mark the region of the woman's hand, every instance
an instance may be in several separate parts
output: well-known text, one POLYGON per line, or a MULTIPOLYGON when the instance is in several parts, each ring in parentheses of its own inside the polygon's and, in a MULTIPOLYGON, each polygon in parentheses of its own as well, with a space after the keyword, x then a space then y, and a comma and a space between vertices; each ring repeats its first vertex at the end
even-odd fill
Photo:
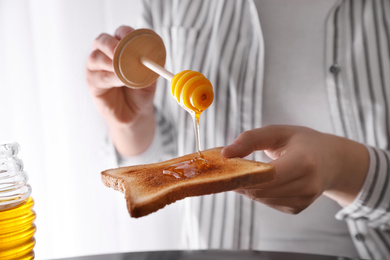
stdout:
POLYGON ((363 184, 368 170, 369 158, 368 151, 364 145, 344 138, 318 132, 308 128, 292 126, 267 126, 262 128, 256 129, 242 133, 233 143, 222 150, 222 154, 226 157, 244 157, 256 150, 263 150, 272 159, 270 163, 274 165, 276 172, 276 180, 270 183, 255 185, 238 191, 252 199, 265 204, 280 211, 293 214, 297 214, 306 208, 323 193, 343 205, 349 204, 355 199, 363 184))
POLYGON ((154 135, 155 127, 153 100, 156 86, 154 85, 139 90, 128 88, 116 77, 112 63, 114 51, 120 40, 134 29, 127 26, 121 26, 116 31, 114 36, 104 33, 97 37, 94 42, 91 54, 89 56, 86 67, 86 76, 88 88, 91 95, 97 108, 108 124, 111 137, 117 149, 122 155, 129 156, 135 155, 140 153, 147 149, 151 142, 154 135))

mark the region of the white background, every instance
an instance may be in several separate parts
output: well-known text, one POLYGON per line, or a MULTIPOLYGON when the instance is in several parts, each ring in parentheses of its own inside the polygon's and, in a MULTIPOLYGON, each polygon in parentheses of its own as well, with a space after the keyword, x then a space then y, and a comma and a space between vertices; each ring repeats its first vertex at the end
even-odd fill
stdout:
POLYGON ((113 33, 118 26, 125 24, 136 27, 139 10, 139 5, 136 0, 15 0, 0 0, 0 143, 17 141, 21 147, 20 156, 30 177, 37 216, 36 224, 38 229, 36 235, 37 244, 35 250, 37 259, 48 259, 71 256, 117 252, 168 249, 176 249, 180 243, 180 224, 175 217, 175 206, 171 206, 148 217, 136 220, 129 218, 122 193, 104 187, 100 179, 100 173, 106 166, 102 147, 106 132, 105 124, 92 103, 85 82, 85 64, 94 39, 102 32, 113 33))

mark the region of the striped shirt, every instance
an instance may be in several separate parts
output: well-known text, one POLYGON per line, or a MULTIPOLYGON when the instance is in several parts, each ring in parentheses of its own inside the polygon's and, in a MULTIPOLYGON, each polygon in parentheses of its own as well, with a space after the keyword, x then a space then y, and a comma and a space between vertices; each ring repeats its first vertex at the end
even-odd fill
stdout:
MULTIPOLYGON (((390 259, 390 253, 390 121, 390 0, 339 0, 330 12, 326 21, 326 45, 324 69, 333 125, 334 133, 366 144, 370 155, 370 168, 362 190, 354 202, 337 213, 336 217, 347 222, 352 238, 361 257, 372 259, 390 259)), ((202 72, 214 84, 215 103, 201 115, 201 145, 203 149, 230 144, 241 132, 262 126, 262 108, 264 49, 261 27, 255 4, 250 0, 203 1, 177 0, 156 1, 144 0, 143 27, 153 28, 163 39, 167 50, 167 69, 173 72, 189 69, 202 72)), ((256 224, 258 204, 233 192, 219 194, 186 200, 185 211, 186 242, 190 248, 262 249, 258 246, 259 231, 256 224)), ((131 159, 133 164, 151 162, 189 153, 196 151, 192 118, 172 100, 166 80, 159 78, 155 101, 158 129, 151 146, 145 154, 131 159)), ((253 153, 251 159, 262 160, 262 153, 253 153)))
POLYGON ((372 259, 390 259, 390 253, 390 131, 390 0, 364 0, 360 1, 352 0, 340 2, 330 14, 327 23, 327 48, 326 59, 327 81, 335 131, 339 135, 367 144, 370 155, 370 168, 364 185, 359 195, 353 203, 339 212, 336 217, 347 221, 349 228, 361 257, 372 259))

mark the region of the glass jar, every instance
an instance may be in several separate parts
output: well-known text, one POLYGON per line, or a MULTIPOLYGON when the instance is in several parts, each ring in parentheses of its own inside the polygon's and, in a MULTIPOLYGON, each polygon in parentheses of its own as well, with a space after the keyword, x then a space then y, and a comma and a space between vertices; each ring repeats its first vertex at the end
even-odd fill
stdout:
POLYGON ((11 259, 34 259, 34 253, 33 249, 35 245, 35 240, 34 236, 36 229, 34 222, 36 216, 33 208, 34 202, 31 196, 31 188, 28 184, 28 177, 26 173, 23 169, 23 163, 17 156, 19 149, 19 145, 15 143, 0 145, 0 260, 11 259))

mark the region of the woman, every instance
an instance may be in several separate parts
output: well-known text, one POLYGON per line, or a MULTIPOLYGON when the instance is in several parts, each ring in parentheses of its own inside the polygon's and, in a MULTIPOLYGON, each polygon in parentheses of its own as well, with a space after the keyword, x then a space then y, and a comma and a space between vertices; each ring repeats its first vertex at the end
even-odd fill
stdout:
MULTIPOLYGON (((185 229, 187 247, 192 248, 222 248, 294 251, 379 259, 390 257, 389 211, 390 141, 390 79, 388 73, 390 66, 390 1, 338 1, 280 0, 228 1, 144 1, 143 26, 152 28, 163 38, 167 51, 167 69, 173 72, 189 69, 202 72, 214 84, 215 102, 201 117, 202 148, 226 146, 222 152, 225 157, 246 156, 256 160, 269 160, 261 153, 253 151, 263 150, 276 168, 277 180, 269 184, 256 185, 240 191, 208 196, 186 200, 185 229)), ((114 75, 112 67, 113 52, 119 40, 134 29, 125 26, 118 28, 114 36, 103 34, 97 38, 87 66, 87 80, 92 97, 109 126, 111 140, 115 147, 121 164, 145 163, 194 152, 195 144, 191 118, 171 98, 165 81, 160 78, 157 84, 141 90, 127 89, 114 75)))

